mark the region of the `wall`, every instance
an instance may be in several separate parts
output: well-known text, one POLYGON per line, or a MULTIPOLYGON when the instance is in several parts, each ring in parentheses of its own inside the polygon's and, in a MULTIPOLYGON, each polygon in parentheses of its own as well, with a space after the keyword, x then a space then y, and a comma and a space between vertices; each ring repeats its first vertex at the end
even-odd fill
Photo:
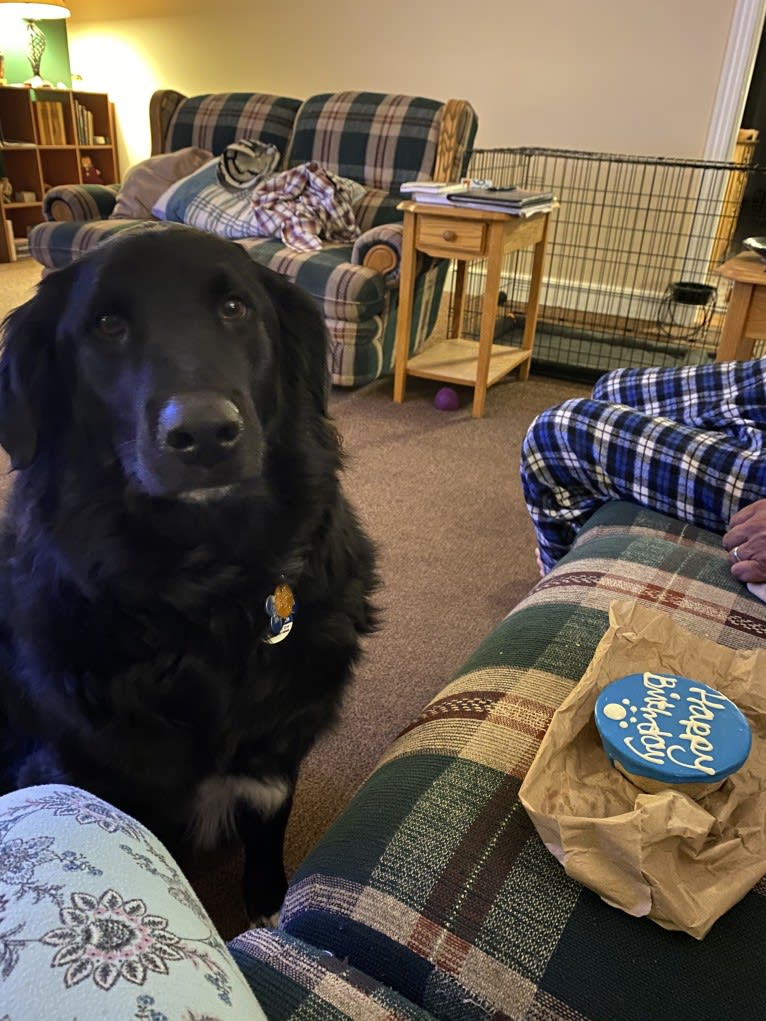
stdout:
POLYGON ((147 103, 154 88, 169 86, 185 93, 235 89, 268 91, 302 97, 318 91, 359 88, 471 99, 479 114, 479 147, 531 145, 688 157, 703 154, 736 0, 539 0, 476 0, 472 4, 403 0, 388 0, 383 6, 359 0, 327 0, 320 8, 304 3, 256 4, 242 0, 220 0, 215 5, 187 4, 183 16, 117 18, 94 14, 104 4, 80 3, 92 20, 77 16, 78 1, 73 0, 69 31, 72 73, 83 75, 82 87, 108 91, 116 103, 123 167, 149 154, 147 103))

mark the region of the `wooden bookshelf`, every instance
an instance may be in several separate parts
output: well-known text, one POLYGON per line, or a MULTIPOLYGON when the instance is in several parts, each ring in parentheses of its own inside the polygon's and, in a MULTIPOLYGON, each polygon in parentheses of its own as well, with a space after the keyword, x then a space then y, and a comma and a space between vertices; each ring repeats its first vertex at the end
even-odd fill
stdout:
POLYGON ((3 195, 0 205, 0 262, 12 261, 16 256, 16 242, 25 243, 28 229, 43 220, 42 201, 45 192, 55 185, 83 183, 89 179, 82 168, 84 159, 99 171, 101 183, 110 184, 119 181, 113 106, 107 94, 76 90, 40 89, 6 86, 0 88, 0 156, 2 160, 2 175, 10 181, 11 196, 3 195))

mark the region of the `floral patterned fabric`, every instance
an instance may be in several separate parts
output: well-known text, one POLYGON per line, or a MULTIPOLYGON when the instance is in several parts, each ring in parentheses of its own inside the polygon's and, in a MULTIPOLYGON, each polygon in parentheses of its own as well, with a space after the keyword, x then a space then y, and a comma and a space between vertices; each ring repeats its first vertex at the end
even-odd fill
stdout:
POLYGON ((145 827, 107 803, 79 789, 59 784, 20 790, 0 798, 0 1021, 52 1021, 114 1018, 157 1021, 266 1021, 264 1014, 213 925, 171 856, 145 827))

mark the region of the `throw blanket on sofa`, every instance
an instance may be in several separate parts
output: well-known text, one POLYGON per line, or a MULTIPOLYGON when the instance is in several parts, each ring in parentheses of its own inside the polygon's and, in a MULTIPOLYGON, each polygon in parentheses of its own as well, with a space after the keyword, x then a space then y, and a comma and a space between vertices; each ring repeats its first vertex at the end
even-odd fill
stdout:
POLYGON ((299 251, 312 251, 321 248, 322 240, 342 242, 351 242, 359 236, 360 231, 354 215, 353 204, 358 197, 357 190, 365 190, 352 181, 338 177, 314 162, 309 162, 275 175, 255 188, 252 195, 255 233, 259 236, 279 236, 284 244, 299 251))

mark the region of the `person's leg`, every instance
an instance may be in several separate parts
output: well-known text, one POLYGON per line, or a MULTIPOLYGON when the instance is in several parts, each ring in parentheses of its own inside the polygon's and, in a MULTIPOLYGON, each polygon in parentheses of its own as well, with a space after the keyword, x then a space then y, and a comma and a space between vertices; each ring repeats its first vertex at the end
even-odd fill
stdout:
POLYGON ((0 954, 0 1002, 4 1016, 51 1021, 75 1017, 83 1021, 110 1018, 157 1019, 212 1017, 237 1021, 266 1021, 265 1015, 194 892, 163 845, 140 823, 86 791, 63 785, 46 785, 19 790, 0 797, 0 954))
POLYGON ((546 573, 569 549, 579 529, 595 509, 611 499, 627 499, 703 527, 723 533, 732 514, 742 506, 766 495, 766 461, 760 449, 765 436, 754 428, 748 449, 720 433, 690 428, 667 419, 650 417, 623 405, 588 399, 575 399, 543 412, 532 422, 522 445, 521 478, 527 507, 537 532, 540 565, 546 573))
POLYGON ((762 442, 761 431, 766 429, 766 358, 677 368, 618 369, 605 374, 596 382, 592 392, 593 399, 624 405, 651 416, 662 417, 690 426, 723 432, 748 448, 754 445, 759 450, 762 442))

